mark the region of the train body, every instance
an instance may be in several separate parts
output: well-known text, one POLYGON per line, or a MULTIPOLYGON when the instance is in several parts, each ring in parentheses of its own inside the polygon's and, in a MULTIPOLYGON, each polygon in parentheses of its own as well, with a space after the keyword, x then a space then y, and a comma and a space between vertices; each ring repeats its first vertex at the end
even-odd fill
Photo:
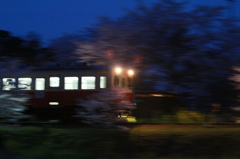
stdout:
POLYGON ((35 113, 49 116, 51 115, 45 115, 52 111, 56 113, 60 116, 64 113, 73 108, 78 104, 80 99, 84 100, 93 94, 101 92, 105 90, 116 91, 124 90, 125 94, 125 100, 132 101, 132 79, 133 71, 128 69, 111 66, 94 66, 79 65, 75 66, 58 66, 35 68, 20 77, 8 77, 2 78, 2 90, 5 91, 15 90, 19 90, 29 95, 30 97, 29 101, 24 105, 28 105, 29 110, 36 112, 35 113), (59 111, 63 113, 57 112, 59 111), (57 108, 59 109, 52 109, 57 108))
POLYGON ((137 108, 133 110, 133 117, 134 115, 137 119, 144 118, 148 118, 148 119, 156 117, 161 117, 161 115, 172 115, 176 113, 179 110, 178 99, 176 94, 163 92, 149 91, 139 91, 134 93, 134 98, 133 100, 137 108))

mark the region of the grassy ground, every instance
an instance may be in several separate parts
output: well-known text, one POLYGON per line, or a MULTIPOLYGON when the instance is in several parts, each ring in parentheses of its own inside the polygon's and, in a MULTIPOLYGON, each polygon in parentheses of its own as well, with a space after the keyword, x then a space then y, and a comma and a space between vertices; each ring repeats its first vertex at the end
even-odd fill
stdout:
POLYGON ((192 125, 142 125, 144 126, 137 127, 131 130, 131 141, 134 141, 136 147, 141 150, 140 156, 142 156, 153 153, 156 156, 165 156, 173 158, 212 158, 222 158, 226 159, 231 158, 238 158, 239 154, 238 149, 240 145, 240 128, 233 126, 222 126, 218 125, 211 127, 206 128, 201 125, 194 126, 192 125))
POLYGON ((221 126, 219 125, 207 128, 200 125, 143 125, 132 128, 128 131, 125 131, 117 129, 96 129, 90 128, 68 129, 57 129, 30 127, 9 127, 0 129, 1 144, 0 142, 1 151, 15 155, 23 156, 32 158, 43 159, 98 159, 102 158, 107 159, 157 159, 184 159, 188 158, 201 159, 230 159, 239 158, 240 153, 238 150, 240 146, 240 127, 236 126, 221 126))
POLYGON ((9 153, 16 154, 23 156, 32 157, 36 157, 40 159, 70 159, 80 158, 82 159, 102 157, 113 158, 117 158, 121 156, 121 153, 118 154, 117 143, 121 141, 125 140, 128 133, 120 131, 116 129, 93 129, 89 128, 73 129, 51 129, 32 127, 23 127, 25 128, 18 127, 20 128, 3 129, 1 132, 3 140, 2 146, 2 150, 9 153))

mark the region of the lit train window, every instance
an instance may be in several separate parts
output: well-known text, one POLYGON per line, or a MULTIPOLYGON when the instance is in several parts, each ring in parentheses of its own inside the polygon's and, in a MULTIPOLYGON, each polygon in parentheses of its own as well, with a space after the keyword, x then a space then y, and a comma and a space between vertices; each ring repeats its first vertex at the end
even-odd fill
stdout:
POLYGON ((13 78, 3 78, 3 90, 11 90, 16 88, 16 80, 13 78))
POLYGON ((60 85, 60 78, 58 77, 50 77, 50 87, 59 87, 60 85))
POLYGON ((64 89, 67 90, 77 90, 78 88, 78 77, 65 77, 64 80, 64 89))
POLYGON ((22 90, 31 90, 31 86, 32 80, 31 78, 18 78, 18 88, 20 88, 22 90))
POLYGON ((92 76, 82 76, 81 79, 81 89, 95 89, 96 86, 95 85, 96 77, 92 76))
POLYGON ((103 88, 101 89, 106 88, 107 82, 107 77, 105 76, 100 76, 100 88, 103 88))
POLYGON ((45 90, 45 79, 43 78, 36 78, 35 83, 35 89, 38 90, 45 90))

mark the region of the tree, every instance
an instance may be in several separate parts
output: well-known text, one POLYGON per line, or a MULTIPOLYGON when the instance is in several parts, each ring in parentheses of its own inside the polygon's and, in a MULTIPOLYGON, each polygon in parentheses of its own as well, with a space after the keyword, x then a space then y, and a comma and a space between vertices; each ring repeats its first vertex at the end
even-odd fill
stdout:
POLYGON ((83 39, 82 35, 78 33, 79 34, 67 34, 57 38, 51 40, 50 45, 49 43, 49 48, 52 50, 54 59, 57 62, 62 64, 66 64, 68 65, 77 61, 76 54, 74 54, 74 51, 77 47, 76 43, 80 41, 83 39))
MULTIPOLYGON (((107 18, 102 18, 96 28, 98 33, 94 40, 79 43, 76 53, 80 60, 91 63, 104 63, 111 64, 122 63, 125 65, 135 65, 135 67, 142 71, 144 75, 151 69, 154 73, 154 79, 150 76, 147 81, 152 85, 156 84, 158 90, 180 94, 183 100, 183 104, 188 106, 192 109, 199 108, 211 107, 211 103, 218 102, 226 106, 232 105, 232 98, 227 98, 228 94, 214 93, 217 89, 226 88, 233 85, 227 80, 231 73, 231 67, 239 61, 239 47, 240 34, 239 25, 237 21, 224 15, 224 8, 219 6, 215 7, 209 6, 198 6, 192 9, 187 8, 187 3, 170 0, 161 0, 151 6, 147 6, 140 2, 136 8, 131 10, 126 10, 126 15, 121 18, 114 20, 107 18), (225 102, 217 99, 226 99, 225 102)), ((231 93, 234 97, 234 101, 236 101, 236 93, 231 93)), ((233 88, 228 90, 234 92, 233 88)), ((142 78, 146 80, 146 75, 142 78)))
MULTIPOLYGON (((2 90, 3 86, 0 91, 0 118, 3 119, 14 119, 18 120, 21 119, 30 117, 26 115, 22 112, 24 112, 26 108, 24 105, 24 103, 26 103, 29 98, 28 96, 24 94, 21 90, 14 90, 4 91, 2 90)), ((23 73, 29 70, 26 68, 21 68, 21 62, 20 64, 19 60, 9 60, 9 58, 5 57, 6 58, 1 57, 0 60, 0 79, 6 78, 10 76, 13 77, 13 74, 15 78, 16 77, 22 76, 25 74, 23 73)))
POLYGON ((118 115, 122 112, 128 111, 134 109, 134 107, 131 101, 126 100, 125 92, 123 91, 111 91, 107 90, 102 92, 94 94, 87 99, 85 100, 80 100, 78 110, 77 108, 77 113, 74 117, 78 118, 81 122, 86 124, 88 125, 100 127, 106 127, 113 126, 115 121, 117 121, 118 117, 118 115))
POLYGON ((10 58, 17 59, 16 58, 20 60, 24 63, 31 66, 39 66, 46 62, 53 60, 52 55, 53 54, 49 48, 42 47, 41 44, 40 35, 36 33, 32 32, 26 34, 28 35, 22 37, 12 36, 10 32, 2 30, 0 30, 0 56, 5 56, 10 58))
POLYGON ((23 95, 15 94, 6 93, 2 93, 1 95, 0 93, 0 103, 1 101, 0 108, 0 118, 5 119, 13 119, 18 120, 26 118, 30 117, 29 116, 24 114, 23 112, 26 110, 26 107, 22 104, 28 100, 28 97, 23 95))
POLYGON ((22 37, 23 41, 21 50, 19 50, 19 53, 17 57, 23 61, 25 63, 31 66, 35 66, 36 67, 40 66, 45 65, 46 62, 49 62, 54 61, 54 54, 51 48, 42 46, 41 37, 38 33, 33 32, 29 32, 24 36, 22 37))
POLYGON ((19 51, 21 50, 21 46, 23 42, 23 40, 18 37, 12 36, 10 32, 2 30, 0 30, 0 56, 16 56, 19 51))

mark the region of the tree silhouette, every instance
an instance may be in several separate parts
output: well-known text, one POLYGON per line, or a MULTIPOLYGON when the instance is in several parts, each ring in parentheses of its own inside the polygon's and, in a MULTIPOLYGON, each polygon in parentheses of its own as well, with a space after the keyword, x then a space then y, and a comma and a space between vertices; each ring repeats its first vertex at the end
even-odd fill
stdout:
POLYGON ((217 99, 225 98, 224 103, 219 99, 220 104, 227 106, 233 105, 233 98, 227 97, 231 95, 236 99, 236 94, 228 93, 230 94, 212 93, 221 88, 227 88, 227 86, 232 86, 228 78, 231 74, 231 67, 235 65, 239 62, 239 42, 240 38, 239 22, 224 15, 224 7, 202 6, 197 6, 192 9, 187 8, 187 3, 170 0, 161 0, 151 6, 148 6, 140 2, 135 9, 126 10, 126 15, 118 19, 102 18, 96 26, 97 33, 93 40, 82 42, 79 43, 76 52, 79 56, 80 60, 94 64, 115 64, 134 65, 141 73, 141 81, 147 82, 159 90, 178 94, 182 96, 184 105, 188 105, 191 109, 208 107, 217 99))

